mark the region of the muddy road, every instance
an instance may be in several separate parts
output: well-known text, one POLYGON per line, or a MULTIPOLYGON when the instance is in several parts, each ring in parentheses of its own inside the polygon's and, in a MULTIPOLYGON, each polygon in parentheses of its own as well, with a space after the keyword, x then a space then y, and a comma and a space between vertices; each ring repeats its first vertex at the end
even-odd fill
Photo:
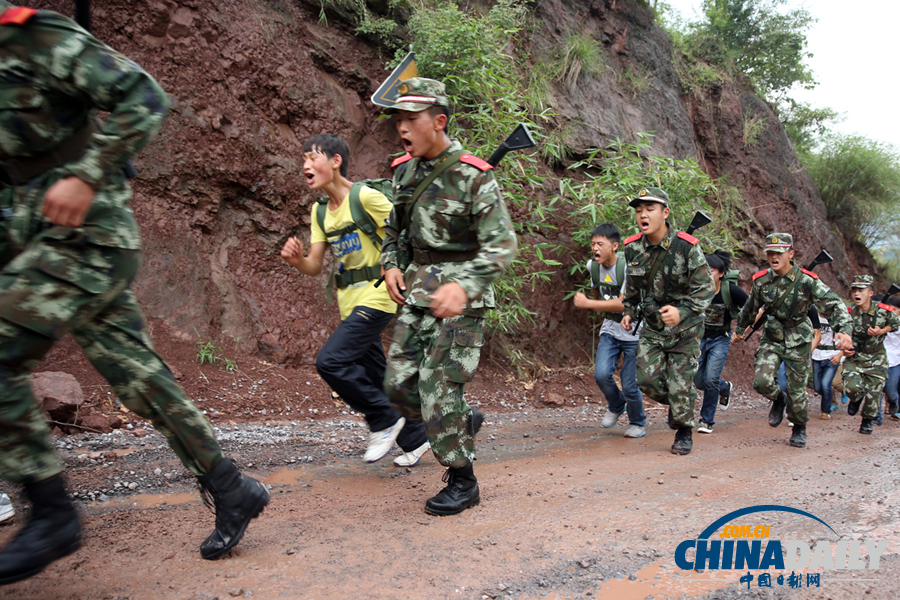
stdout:
MULTIPOLYGON (((649 435, 636 441, 623 438, 624 424, 607 431, 599 427, 603 409, 597 406, 494 412, 480 435, 477 467, 483 503, 455 517, 431 517, 422 511, 424 500, 440 490, 442 470, 429 453, 414 469, 397 469, 387 459, 371 466, 360 462, 366 431, 359 417, 217 426, 224 448, 246 471, 270 484, 273 501, 236 550, 220 561, 201 561, 197 548, 214 522, 158 433, 139 438, 127 432, 63 437, 58 443, 68 465, 68 477, 85 519, 85 546, 32 579, 0 589, 0 597, 21 600, 53 599, 372 598, 635 598, 897 598, 900 581, 900 490, 897 485, 899 422, 889 420, 870 437, 857 434, 858 420, 840 412, 832 421, 819 421, 815 409, 806 450, 788 447, 789 428, 769 429, 762 400, 735 395, 736 408, 720 413, 714 435, 694 434, 694 453, 684 458, 668 453, 672 440, 661 407, 649 408, 649 435), (786 505, 809 512, 826 522, 843 539, 878 539, 890 542, 877 570, 822 570, 820 587, 792 589, 773 580, 771 589, 738 582, 744 571, 683 571, 674 564, 677 543, 694 538, 715 519, 743 507, 764 504, 786 505)), ((807 517, 769 512, 741 522, 770 524, 772 538, 814 541, 839 539, 807 517)), ((21 510, 12 525, 0 528, 1 543, 24 521, 21 510)))

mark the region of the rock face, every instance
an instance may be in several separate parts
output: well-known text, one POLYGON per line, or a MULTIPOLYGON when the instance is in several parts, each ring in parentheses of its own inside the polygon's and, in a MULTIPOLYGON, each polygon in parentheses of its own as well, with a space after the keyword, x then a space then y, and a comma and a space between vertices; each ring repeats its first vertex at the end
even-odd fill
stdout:
POLYGON ((67 373, 55 372, 41 372, 33 375, 31 383, 34 395, 43 411, 50 415, 51 420, 64 423, 74 422, 79 408, 84 404, 84 395, 80 385, 74 376, 67 373))
MULTIPOLYGON (((309 136, 330 131, 351 144, 350 179, 390 175, 389 157, 399 149, 389 123, 379 117, 369 98, 387 73, 382 66, 386 51, 354 35, 352 27, 338 19, 320 23, 318 0, 283 1, 217 0, 147 0, 139 2, 93 1, 94 34, 138 62, 159 80, 172 98, 172 109, 159 138, 138 157, 134 207, 144 235, 145 258, 135 289, 145 312, 187 335, 235 338, 246 349, 274 362, 309 364, 339 320, 337 308, 326 305, 326 275, 308 279, 285 265, 278 254, 287 237, 295 235, 308 244, 311 206, 315 203, 302 175, 302 144, 309 136)), ((539 25, 533 36, 535 48, 558 46, 568 31, 586 31, 605 47, 608 62, 598 75, 585 77, 576 89, 558 89, 557 112, 571 123, 567 143, 576 150, 604 146, 617 137, 632 140, 636 132, 654 131, 655 153, 697 159, 713 175, 726 175, 741 188, 752 215, 746 225, 747 253, 757 258, 756 264, 744 264, 745 278, 756 269, 763 234, 770 229, 790 229, 804 257, 825 247, 836 257, 835 265, 820 272, 828 283, 843 282, 867 254, 843 249, 824 219, 824 207, 808 176, 798 168, 789 141, 768 106, 752 95, 729 89, 709 89, 700 97, 685 97, 670 58, 671 42, 637 0, 548 0, 534 4, 539 25), (757 140, 747 144, 742 133, 748 113, 765 121, 757 140)), ((539 287, 527 302, 538 314, 536 326, 521 331, 514 342, 550 364, 583 360, 591 341, 583 313, 561 301, 561 291, 576 287, 565 265, 550 286, 539 287)), ((70 13, 70 0, 35 0, 33 6, 70 13)))

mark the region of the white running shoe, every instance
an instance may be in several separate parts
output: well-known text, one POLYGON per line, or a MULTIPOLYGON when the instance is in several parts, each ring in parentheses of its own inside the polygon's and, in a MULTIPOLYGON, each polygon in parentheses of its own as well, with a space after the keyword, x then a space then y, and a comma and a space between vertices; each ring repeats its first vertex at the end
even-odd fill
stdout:
POLYGON ((0 494, 0 522, 4 522, 10 519, 14 516, 15 512, 14 508, 8 495, 6 494, 0 494))
POLYGON ((623 413, 615 413, 609 410, 604 416, 600 425, 604 428, 611 428, 615 426, 619 418, 623 413))
POLYGON ((623 437, 630 438, 638 438, 642 437, 646 435, 646 431, 644 427, 638 426, 632 423, 627 429, 623 437))
POLYGON ((363 458, 365 462, 372 463, 377 462, 386 456, 391 450, 397 437, 405 424, 405 418, 401 417, 394 425, 386 429, 379 431, 370 433, 369 444, 363 458))
POLYGON ((426 441, 426 442, 417 448, 409 452, 407 452, 395 458, 393 462, 396 467, 410 467, 416 465, 422 456, 431 449, 430 443, 426 441))

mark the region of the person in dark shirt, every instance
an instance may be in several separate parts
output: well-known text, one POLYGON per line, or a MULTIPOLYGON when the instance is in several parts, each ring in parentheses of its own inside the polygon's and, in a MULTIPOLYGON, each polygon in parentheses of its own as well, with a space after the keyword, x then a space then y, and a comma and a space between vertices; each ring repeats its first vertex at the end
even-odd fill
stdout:
POLYGON ((725 280, 731 265, 732 255, 728 252, 720 249, 710 254, 706 254, 706 260, 710 267, 716 287, 716 291, 707 313, 703 338, 701 340, 701 351, 698 368, 694 380, 694 385, 703 392, 703 400, 700 413, 699 433, 712 433, 717 405, 728 406, 732 388, 732 383, 721 379, 721 375, 731 344, 731 322, 748 300, 748 294, 735 284, 725 280))

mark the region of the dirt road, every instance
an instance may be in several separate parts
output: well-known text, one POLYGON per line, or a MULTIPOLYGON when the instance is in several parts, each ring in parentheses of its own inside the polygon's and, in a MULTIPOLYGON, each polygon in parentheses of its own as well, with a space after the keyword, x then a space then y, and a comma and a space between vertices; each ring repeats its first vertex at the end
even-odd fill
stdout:
MULTIPOLYGON (((481 433, 478 472, 483 504, 456 517, 430 517, 421 510, 425 499, 440 489, 442 470, 430 455, 412 470, 393 468, 388 460, 370 466, 359 462, 364 430, 341 423, 306 422, 272 427, 264 444, 242 437, 243 425, 221 431, 226 449, 249 472, 271 484, 272 504, 250 528, 242 544, 222 561, 202 561, 196 548, 211 529, 212 519, 188 485, 189 481, 155 432, 113 460, 76 456, 98 446, 96 441, 65 448, 72 488, 84 498, 92 486, 111 490, 109 501, 81 501, 86 527, 84 548, 33 579, 0 589, 0 597, 19 600, 58 599, 365 598, 620 598, 897 598, 900 543, 900 490, 897 485, 899 423, 890 421, 869 437, 857 434, 858 419, 843 414, 830 421, 810 421, 808 449, 790 449, 786 424, 774 431, 766 425, 762 404, 721 412, 713 435, 695 434, 694 452, 685 458, 669 454, 673 433, 663 428, 664 412, 652 409, 650 434, 636 441, 622 438, 623 426, 602 431, 598 406, 495 413, 481 433), (761 504, 788 505, 814 514, 845 539, 877 539, 890 541, 877 571, 824 570, 819 588, 794 589, 774 582, 771 589, 738 583, 741 571, 682 571, 674 563, 675 548, 730 511, 761 504), (159 494, 128 494, 129 479, 150 490, 159 480, 159 494)), ((814 541, 838 539, 812 520, 783 513, 761 513, 750 522, 772 525, 772 538, 814 541)), ((10 537, 14 527, 3 527, 0 542, 10 537)))

